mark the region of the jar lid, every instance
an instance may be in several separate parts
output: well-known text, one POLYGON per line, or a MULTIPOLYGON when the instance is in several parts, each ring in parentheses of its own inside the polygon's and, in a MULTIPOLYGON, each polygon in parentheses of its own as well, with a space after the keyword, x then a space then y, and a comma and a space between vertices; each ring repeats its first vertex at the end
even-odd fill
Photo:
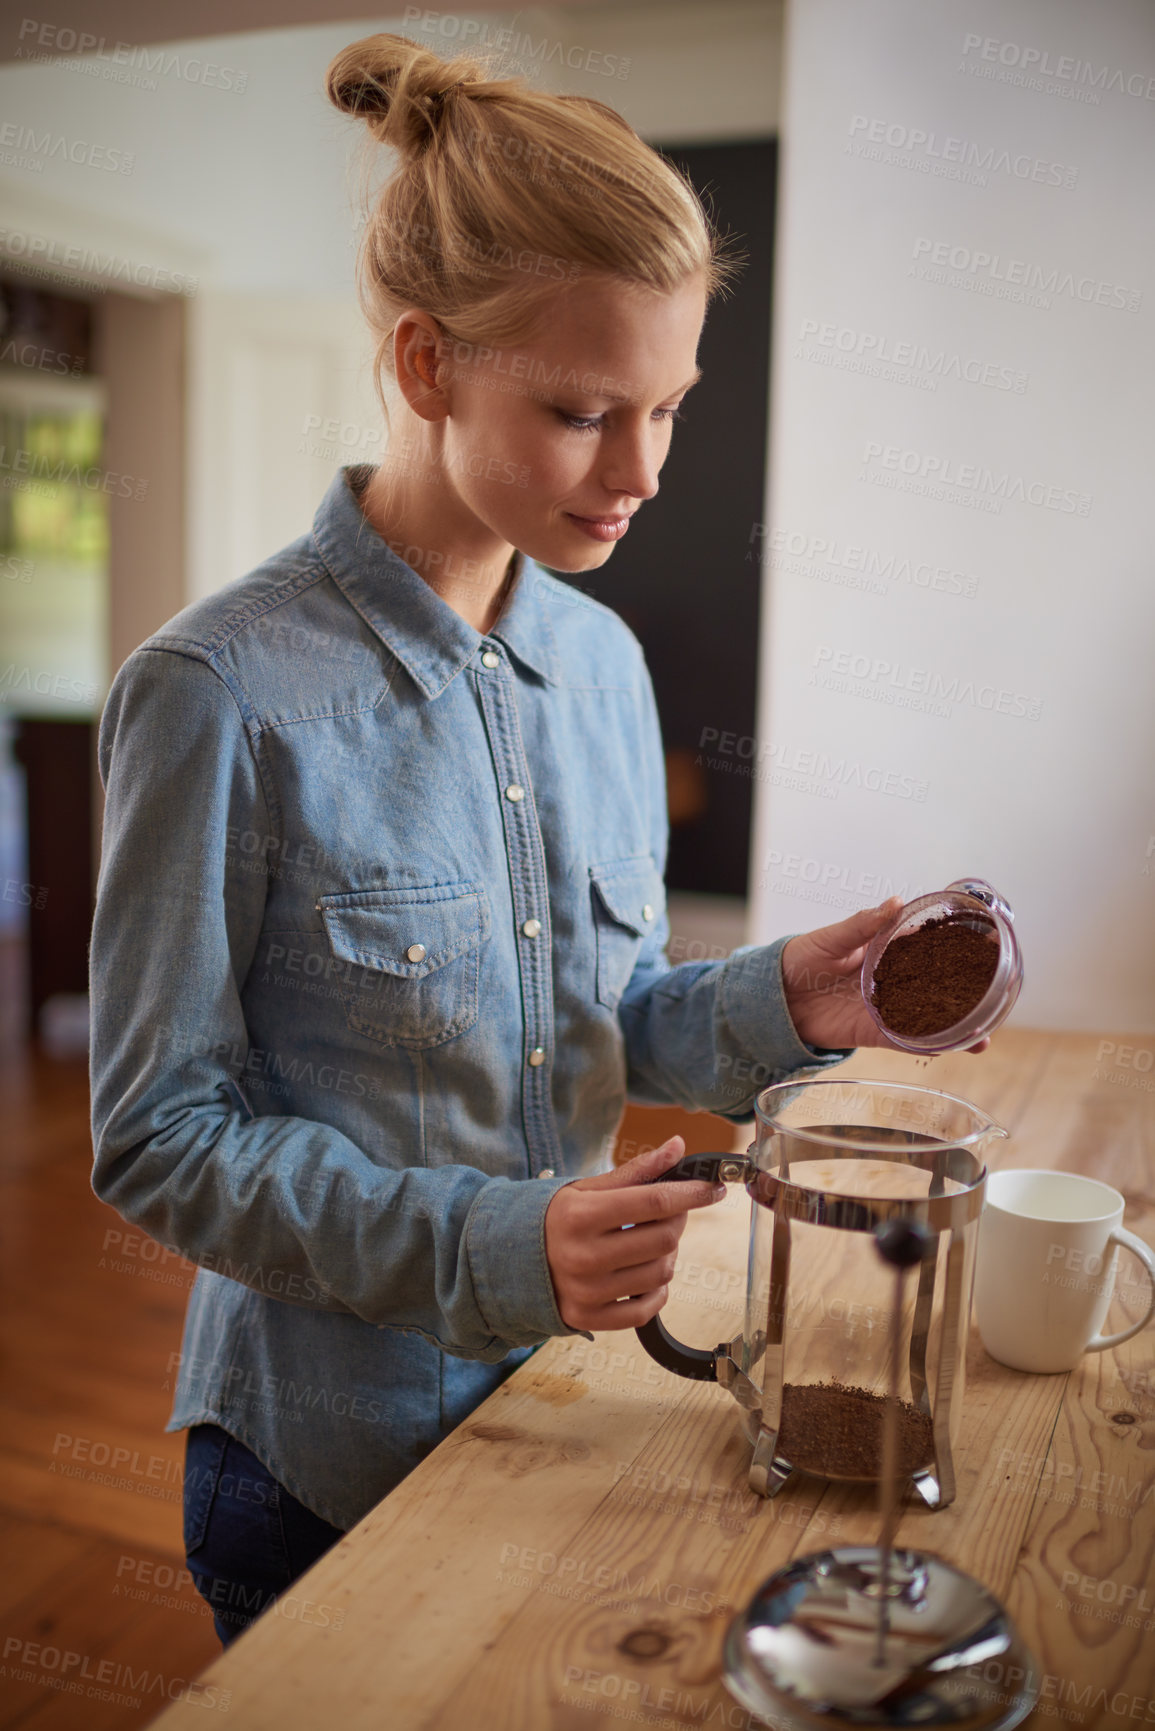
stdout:
POLYGON ((1006 1019, 1019 994, 1024 974, 1010 906, 984 879, 965 878, 906 904, 895 919, 874 937, 865 953, 860 986, 869 1014, 890 1044, 926 1056, 970 1047, 991 1033, 1006 1019))

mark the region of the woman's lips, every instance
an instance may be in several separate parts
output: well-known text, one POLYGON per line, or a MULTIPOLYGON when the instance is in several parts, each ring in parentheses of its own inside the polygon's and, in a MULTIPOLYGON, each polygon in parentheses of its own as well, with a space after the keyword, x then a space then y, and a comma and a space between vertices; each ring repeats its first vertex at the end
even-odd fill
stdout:
POLYGON ((611 542, 620 539, 627 531, 632 513, 600 518, 583 517, 566 511, 564 514, 575 526, 597 541, 611 542))

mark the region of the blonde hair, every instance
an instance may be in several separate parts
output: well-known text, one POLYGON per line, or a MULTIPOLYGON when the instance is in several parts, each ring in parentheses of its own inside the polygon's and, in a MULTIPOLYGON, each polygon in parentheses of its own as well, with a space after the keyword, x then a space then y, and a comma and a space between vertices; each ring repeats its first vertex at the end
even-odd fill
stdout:
POLYGON ((708 299, 724 291, 738 262, 712 228, 693 186, 610 107, 591 98, 538 92, 522 77, 492 77, 474 55, 440 56, 403 36, 379 33, 355 42, 338 54, 328 68, 325 90, 337 108, 366 121, 372 140, 393 147, 400 160, 370 206, 357 262, 360 302, 376 341, 373 373, 383 411, 382 372, 393 372, 392 337, 398 315, 407 306, 428 312, 453 342, 492 347, 527 337, 552 293, 592 272, 667 293, 700 276, 708 299))

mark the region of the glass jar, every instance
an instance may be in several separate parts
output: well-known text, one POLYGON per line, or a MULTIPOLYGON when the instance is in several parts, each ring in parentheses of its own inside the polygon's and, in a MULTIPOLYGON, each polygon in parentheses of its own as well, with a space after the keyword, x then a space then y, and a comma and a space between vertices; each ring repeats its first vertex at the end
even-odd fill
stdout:
POLYGON ((1013 929, 1014 915, 1008 903, 983 879, 965 879, 952 882, 945 890, 920 897, 904 906, 894 921, 877 933, 867 948, 861 975, 861 990, 869 1014, 890 1043, 904 1050, 924 1056, 969 1048, 994 1031, 1007 1018, 1018 997, 1023 977, 1021 954, 1013 929), (886 949, 897 938, 909 936, 931 921, 944 919, 979 933, 998 946, 998 956, 991 980, 982 998, 956 1022, 928 1033, 902 1034, 887 1026, 873 1000, 876 973, 886 949))

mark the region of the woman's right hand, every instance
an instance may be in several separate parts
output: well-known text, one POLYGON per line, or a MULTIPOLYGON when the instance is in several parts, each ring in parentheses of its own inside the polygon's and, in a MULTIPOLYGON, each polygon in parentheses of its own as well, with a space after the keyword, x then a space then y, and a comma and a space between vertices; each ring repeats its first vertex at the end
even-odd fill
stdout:
POLYGON ((568 1328, 592 1331, 637 1328, 652 1318, 665 1304, 688 1211, 715 1203, 725 1195, 727 1187, 702 1180, 649 1183, 679 1160, 686 1151, 683 1138, 676 1136, 607 1173, 574 1181, 555 1192, 545 1213, 545 1247, 559 1312, 568 1328))

